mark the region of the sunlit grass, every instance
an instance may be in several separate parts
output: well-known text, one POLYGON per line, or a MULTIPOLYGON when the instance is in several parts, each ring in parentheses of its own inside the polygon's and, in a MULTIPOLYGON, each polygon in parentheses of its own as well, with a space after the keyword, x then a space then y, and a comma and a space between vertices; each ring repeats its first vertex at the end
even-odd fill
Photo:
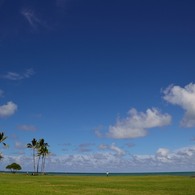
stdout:
POLYGON ((150 195, 148 194, 157 195, 195 195, 195 178, 187 176, 108 176, 110 177, 102 176, 56 176, 52 175, 42 176, 30 176, 19 174, 0 174, 0 184, 1 194, 10 195, 24 194, 28 195, 33 194, 66 194, 70 195, 74 194, 85 195, 105 195, 117 195, 115 194, 124 195, 150 195))

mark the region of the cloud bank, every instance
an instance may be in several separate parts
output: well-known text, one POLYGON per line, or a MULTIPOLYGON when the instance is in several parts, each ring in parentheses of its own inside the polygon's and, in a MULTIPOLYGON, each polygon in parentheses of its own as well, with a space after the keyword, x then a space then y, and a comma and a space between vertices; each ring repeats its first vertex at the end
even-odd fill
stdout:
POLYGON ((164 91, 164 96, 163 98, 168 102, 174 105, 178 105, 179 106, 185 110, 185 113, 183 118, 181 122, 181 125, 185 127, 194 127, 195 125, 195 84, 191 83, 190 83, 183 88, 179 86, 170 86, 166 89, 164 91))
POLYGON ((151 108, 153 109, 147 109, 145 113, 141 112, 139 112, 135 109, 131 109, 128 113, 128 114, 127 118, 123 119, 118 119, 115 125, 109 127, 108 137, 119 139, 130 138, 134 138, 146 136, 147 132, 147 129, 151 128, 160 127, 170 124, 171 120, 171 116, 168 114, 162 114, 155 108, 151 108))
POLYGON ((10 102, 7 102, 7 104, 0 106, 0 118, 8 117, 12 115, 16 112, 18 106, 14 103, 12 101, 8 101, 10 102))
MULTIPOLYGON (((74 172, 107 172, 105 171, 114 172, 128 172, 157 171, 189 171, 195 169, 195 146, 191 146, 182 148, 172 151, 167 148, 159 148, 155 153, 150 155, 146 154, 132 155, 128 153, 123 153, 120 155, 116 155, 117 153, 120 154, 121 149, 114 144, 109 145, 105 145, 100 151, 80 154, 68 154, 59 156, 53 155, 48 157, 46 161, 46 171, 51 171, 74 172), (110 151, 104 151, 108 149, 110 151)), ((23 154, 24 155, 5 155, 0 165, 1 170, 3 170, 7 164, 14 162, 19 163, 23 167, 23 171, 32 171, 33 167, 32 156, 23 154)), ((15 146, 23 151, 23 146, 21 143, 17 143, 15 146)))

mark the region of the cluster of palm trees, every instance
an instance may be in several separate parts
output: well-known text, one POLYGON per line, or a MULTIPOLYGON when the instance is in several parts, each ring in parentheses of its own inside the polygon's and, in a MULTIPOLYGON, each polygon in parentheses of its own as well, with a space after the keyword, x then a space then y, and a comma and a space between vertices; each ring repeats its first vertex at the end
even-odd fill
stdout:
MULTIPOLYGON (((45 141, 43 138, 38 140, 37 141, 34 137, 33 140, 29 143, 27 144, 27 148, 31 148, 33 151, 33 162, 34 174, 37 173, 38 175, 39 171, 40 165, 41 162, 41 173, 44 174, 45 168, 45 162, 46 158, 49 154, 49 150, 48 149, 49 145, 45 141)), ((1 142, 4 146, 8 146, 7 145, 4 141, 7 139, 7 136, 5 136, 4 132, 0 132, 0 144, 1 142)), ((0 153, 0 161, 3 157, 1 151, 0 153)))
POLYGON ((33 140, 29 143, 27 144, 27 148, 31 148, 33 152, 33 162, 34 174, 37 173, 37 174, 39 173, 40 163, 41 161, 41 173, 44 174, 45 164, 46 157, 50 154, 49 153, 48 147, 49 147, 48 143, 45 143, 45 140, 43 138, 38 140, 37 141, 34 137, 33 140))

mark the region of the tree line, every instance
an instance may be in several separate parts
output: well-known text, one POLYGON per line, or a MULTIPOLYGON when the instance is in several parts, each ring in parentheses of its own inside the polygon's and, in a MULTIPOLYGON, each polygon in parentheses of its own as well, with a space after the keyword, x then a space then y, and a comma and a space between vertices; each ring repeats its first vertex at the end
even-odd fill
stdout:
MULTIPOLYGON (((33 138, 31 142, 26 145, 26 147, 32 149, 33 165, 33 175, 38 174, 39 174, 39 170, 41 170, 41 173, 44 174, 45 172, 45 166, 46 158, 50 153, 48 149, 49 145, 50 144, 46 143, 44 139, 42 138, 38 140, 34 138, 33 138)), ((4 132, 0 132, 0 143, 1 143, 5 146, 7 146, 8 145, 4 142, 7 138, 7 136, 5 136, 4 132)), ((1 152, 0 153, 0 161, 3 157, 3 156, 1 152)), ((10 168, 10 165, 9 165, 5 168, 10 168)), ((13 165, 15 165, 15 163, 10 164, 13 165)))

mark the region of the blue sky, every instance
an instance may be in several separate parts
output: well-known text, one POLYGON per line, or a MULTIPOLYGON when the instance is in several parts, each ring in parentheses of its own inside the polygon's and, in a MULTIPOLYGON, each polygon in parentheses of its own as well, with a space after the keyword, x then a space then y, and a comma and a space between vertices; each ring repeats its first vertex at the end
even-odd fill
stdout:
POLYGON ((20 163, 25 171, 33 170, 32 153, 26 146, 33 138, 39 139, 43 138, 49 143, 51 155, 47 158, 46 171, 81 172, 107 172, 184 171, 195 171, 195 83, 194 79, 195 63, 194 55, 195 51, 195 22, 194 1, 167 0, 157 1, 97 0, 51 0, 45 1, 15 0, 0 0, 0 128, 8 137, 7 141, 9 148, 0 147, 4 157, 0 164, 0 169, 4 170, 6 165, 13 162, 20 163))

